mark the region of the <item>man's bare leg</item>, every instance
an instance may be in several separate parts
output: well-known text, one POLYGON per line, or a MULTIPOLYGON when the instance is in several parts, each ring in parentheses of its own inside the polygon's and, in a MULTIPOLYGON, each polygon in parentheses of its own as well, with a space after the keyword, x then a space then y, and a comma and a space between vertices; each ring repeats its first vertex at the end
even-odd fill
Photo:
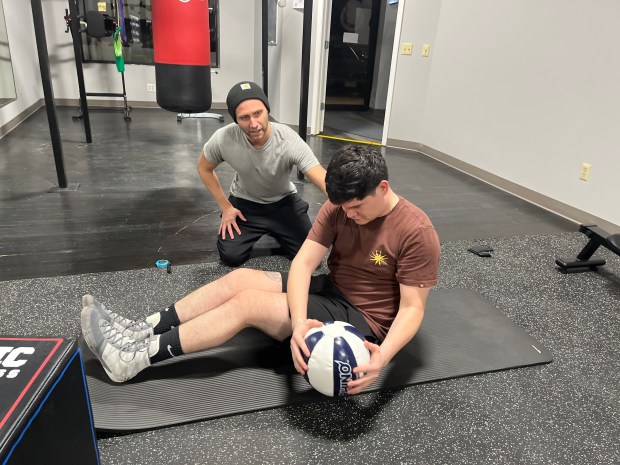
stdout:
POLYGON ((280 293, 282 288, 281 274, 277 272, 264 271, 246 268, 239 268, 214 281, 203 286, 179 300, 175 305, 177 314, 180 322, 185 323, 220 306, 241 292, 250 289, 280 293))
POLYGON ((235 270, 220 278, 201 287, 180 300, 161 311, 150 315, 143 320, 133 321, 109 310, 89 294, 83 297, 82 328, 87 333, 92 325, 98 324, 98 320, 104 320, 127 337, 139 341, 150 335, 162 334, 223 304, 239 293, 251 289, 280 293, 282 288, 281 274, 277 272, 271 272, 245 268, 235 270))
POLYGON ((263 290, 273 292, 281 292, 282 287, 281 274, 277 272, 264 271, 247 268, 239 268, 218 279, 199 288, 163 310, 148 316, 145 320, 152 329, 151 334, 161 334, 211 310, 221 305, 239 293, 249 289, 263 290))
POLYGON ((249 327, 257 328, 273 338, 280 341, 291 335, 291 325, 286 295, 280 291, 276 292, 253 289, 248 289, 238 293, 218 307, 202 314, 180 325, 178 329, 182 349, 184 353, 189 353, 216 347, 228 341, 242 330, 249 327))

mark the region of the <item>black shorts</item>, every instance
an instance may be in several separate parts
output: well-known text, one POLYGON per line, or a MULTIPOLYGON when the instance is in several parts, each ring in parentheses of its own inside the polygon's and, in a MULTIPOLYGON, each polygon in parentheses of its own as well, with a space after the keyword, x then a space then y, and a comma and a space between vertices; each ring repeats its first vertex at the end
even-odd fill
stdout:
MULTIPOLYGON (((311 278, 308 300, 307 318, 314 319, 322 322, 331 321, 342 321, 350 323, 354 326, 371 342, 376 343, 378 339, 356 306, 351 303, 331 281, 326 273, 311 278)), ((282 292, 286 292, 287 288, 288 272, 282 272, 282 292)))

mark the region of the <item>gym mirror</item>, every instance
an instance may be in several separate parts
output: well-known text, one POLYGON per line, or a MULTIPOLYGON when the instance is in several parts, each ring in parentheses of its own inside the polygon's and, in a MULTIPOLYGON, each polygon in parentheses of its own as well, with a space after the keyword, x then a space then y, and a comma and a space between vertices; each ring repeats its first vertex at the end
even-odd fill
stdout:
POLYGON ((16 92, 15 87, 7 32, 4 14, 2 1, 0 0, 0 107, 15 100, 16 98, 16 92))

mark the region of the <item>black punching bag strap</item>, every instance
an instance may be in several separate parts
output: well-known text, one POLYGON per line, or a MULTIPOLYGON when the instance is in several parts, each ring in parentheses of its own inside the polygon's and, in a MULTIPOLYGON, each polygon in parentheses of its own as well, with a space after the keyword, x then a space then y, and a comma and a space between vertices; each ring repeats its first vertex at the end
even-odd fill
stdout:
POLYGON ((165 1, 161 0, 152 2, 152 22, 156 79, 156 96, 158 105, 167 110, 179 113, 197 113, 209 110, 211 106, 210 43, 209 13, 208 0, 165 1))

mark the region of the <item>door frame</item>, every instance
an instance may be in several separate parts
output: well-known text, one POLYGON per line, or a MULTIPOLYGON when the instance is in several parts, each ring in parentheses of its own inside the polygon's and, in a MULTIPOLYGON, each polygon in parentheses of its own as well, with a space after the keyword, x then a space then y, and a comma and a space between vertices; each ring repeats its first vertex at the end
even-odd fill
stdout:
POLYGON ((318 19, 315 22, 316 27, 312 30, 314 49, 313 63, 319 64, 313 67, 313 72, 310 77, 313 99, 310 103, 311 112, 310 127, 310 134, 315 135, 321 133, 324 127, 325 103, 327 74, 329 51, 326 47, 329 42, 331 23, 332 0, 317 1, 317 11, 313 12, 314 16, 318 19))

